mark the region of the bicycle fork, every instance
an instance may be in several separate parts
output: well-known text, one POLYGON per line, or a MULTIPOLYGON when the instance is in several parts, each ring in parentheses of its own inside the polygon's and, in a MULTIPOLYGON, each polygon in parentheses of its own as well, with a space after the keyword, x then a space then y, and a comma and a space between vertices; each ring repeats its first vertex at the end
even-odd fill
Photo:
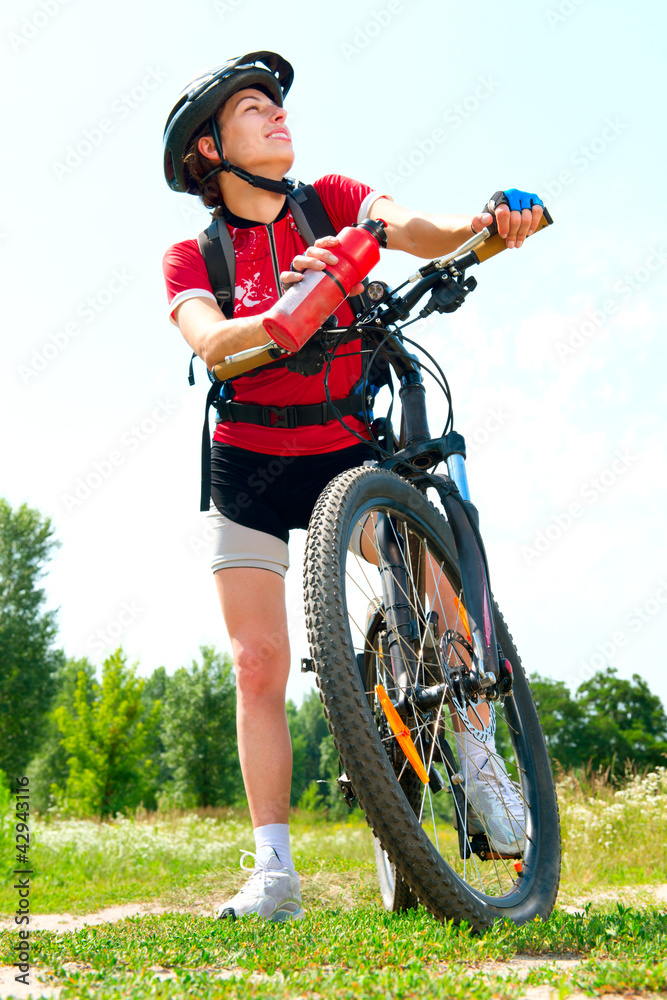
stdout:
POLYGON ((440 705, 447 688, 439 657, 437 635, 439 616, 437 612, 426 613, 425 604, 426 553, 418 551, 411 552, 411 540, 398 531, 394 519, 388 514, 378 514, 375 537, 376 548, 378 552, 386 630, 385 648, 391 665, 391 670, 396 686, 395 705, 401 715, 407 719, 411 705, 427 711, 440 705), (429 674, 433 684, 423 684, 429 674))
POLYGON ((498 683, 501 670, 494 624, 487 562, 482 540, 477 527, 477 512, 470 499, 463 455, 459 452, 446 456, 449 476, 433 475, 433 484, 438 492, 452 532, 458 557, 466 612, 473 654, 469 680, 472 693, 487 692, 491 697, 491 689, 498 683))
POLYGON ((397 690, 397 709, 402 716, 406 713, 408 701, 407 692, 413 693, 417 680, 417 662, 414 645, 418 637, 418 626, 409 602, 410 584, 407 573, 403 538, 399 536, 389 515, 379 513, 375 530, 385 614, 390 662, 397 690))

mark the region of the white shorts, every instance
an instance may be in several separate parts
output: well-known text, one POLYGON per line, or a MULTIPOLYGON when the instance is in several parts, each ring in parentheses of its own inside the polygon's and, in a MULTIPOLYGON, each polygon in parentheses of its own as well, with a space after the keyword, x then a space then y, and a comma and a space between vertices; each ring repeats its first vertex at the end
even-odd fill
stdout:
MULTIPOLYGON (((213 540, 211 569, 213 573, 225 568, 239 568, 243 567, 267 569, 279 573, 284 579, 289 565, 288 545, 274 535, 235 523, 223 515, 212 505, 206 516, 213 540)), ((358 523, 354 526, 349 545, 350 551, 362 557, 361 546, 362 525, 358 523)))
POLYGON ((214 573, 220 569, 245 567, 267 569, 278 573, 284 578, 289 567, 288 545, 281 539, 271 534, 239 524, 222 515, 212 503, 207 518, 213 539, 211 568, 214 573))

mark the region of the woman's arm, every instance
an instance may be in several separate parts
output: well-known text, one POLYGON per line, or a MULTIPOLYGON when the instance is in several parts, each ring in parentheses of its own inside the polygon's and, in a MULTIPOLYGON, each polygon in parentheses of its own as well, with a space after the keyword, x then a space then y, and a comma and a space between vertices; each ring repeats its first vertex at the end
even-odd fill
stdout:
MULTIPOLYGON (((194 297, 185 300, 175 311, 174 317, 184 338, 191 348, 205 363, 209 369, 223 362, 227 356, 249 348, 272 342, 262 325, 265 312, 251 317, 234 318, 227 321, 216 302, 207 297, 194 297)), ((302 279, 304 270, 314 269, 321 270, 329 263, 336 263, 335 248, 339 240, 335 237, 324 237, 317 240, 314 246, 306 249, 294 258, 295 271, 282 272, 280 276, 284 288, 302 279)), ((359 294, 364 287, 360 283, 352 289, 351 294, 359 294)))
MULTIPOLYGON (((494 217, 489 211, 474 216, 448 215, 433 215, 412 211, 382 196, 371 205, 370 218, 383 220, 386 225, 388 247, 428 259, 453 251, 470 237, 471 229, 476 232, 491 223, 494 217)), ((192 349, 211 369, 230 355, 249 348, 267 344, 271 341, 262 325, 263 315, 226 320, 217 304, 208 298, 196 297, 184 301, 176 310, 175 317, 181 332, 192 349)), ((535 231, 542 215, 542 208, 538 205, 522 211, 510 211, 509 205, 501 204, 494 211, 500 236, 505 239, 508 247, 520 247, 525 239, 535 231)), ((282 272, 280 277, 284 288, 301 280, 304 271, 324 268, 327 263, 335 263, 336 237, 324 237, 295 257, 292 271, 282 272)), ((352 289, 351 294, 359 294, 360 285, 352 289)))
MULTIPOLYGON (((477 232, 494 221, 491 212, 484 212, 474 216, 450 215, 433 215, 413 211, 401 206, 386 198, 378 198, 371 207, 371 218, 384 220, 387 225, 387 244, 389 248, 401 250, 427 259, 443 255, 454 250, 471 236, 471 229, 477 232)), ((502 203, 494 210, 500 236, 505 239, 508 248, 520 247, 526 238, 534 233, 542 215, 542 208, 538 205, 522 211, 510 211, 509 206, 502 203)))
POLYGON ((191 348, 205 363, 209 369, 223 362, 225 357, 248 348, 268 343, 270 339, 262 325, 263 313, 256 316, 226 319, 217 304, 210 299, 202 297, 194 297, 184 301, 175 311, 175 317, 182 335, 191 348))

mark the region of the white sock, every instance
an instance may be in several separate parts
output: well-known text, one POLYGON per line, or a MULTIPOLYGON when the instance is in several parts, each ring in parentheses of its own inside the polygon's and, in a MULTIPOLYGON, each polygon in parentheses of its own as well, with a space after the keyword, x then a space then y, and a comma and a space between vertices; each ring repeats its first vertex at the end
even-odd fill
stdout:
POLYGON ((270 847, 274 849, 284 867, 295 873, 295 869, 291 855, 290 847, 289 824, 267 824, 253 829, 257 853, 264 847, 270 847))

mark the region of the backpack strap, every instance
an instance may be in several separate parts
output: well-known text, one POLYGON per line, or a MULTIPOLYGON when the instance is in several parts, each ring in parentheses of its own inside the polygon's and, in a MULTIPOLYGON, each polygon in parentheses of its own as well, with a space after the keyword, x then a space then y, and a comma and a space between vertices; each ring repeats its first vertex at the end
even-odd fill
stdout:
POLYGON ((350 396, 330 402, 325 401, 317 404, 302 404, 284 407, 268 405, 243 404, 232 401, 218 400, 217 407, 220 418, 225 421, 250 423, 268 427, 292 428, 302 426, 325 424, 339 417, 346 417, 360 412, 365 405, 372 406, 373 396, 364 397, 361 391, 350 396))
POLYGON ((208 512, 210 508, 211 478, 211 441, 209 421, 209 411, 211 406, 215 404, 219 396, 220 388, 220 383, 212 383, 209 387, 205 405, 205 416, 202 433, 200 512, 208 512))
POLYGON ((312 246, 317 238, 329 235, 336 235, 336 231, 327 214, 316 190, 313 185, 301 185, 287 196, 288 205, 299 232, 306 242, 308 246, 312 246))
POLYGON ((198 244, 205 262, 212 289, 219 307, 227 319, 233 319, 235 283, 235 253, 231 237, 224 219, 219 217, 212 222, 207 229, 198 235, 198 244))

